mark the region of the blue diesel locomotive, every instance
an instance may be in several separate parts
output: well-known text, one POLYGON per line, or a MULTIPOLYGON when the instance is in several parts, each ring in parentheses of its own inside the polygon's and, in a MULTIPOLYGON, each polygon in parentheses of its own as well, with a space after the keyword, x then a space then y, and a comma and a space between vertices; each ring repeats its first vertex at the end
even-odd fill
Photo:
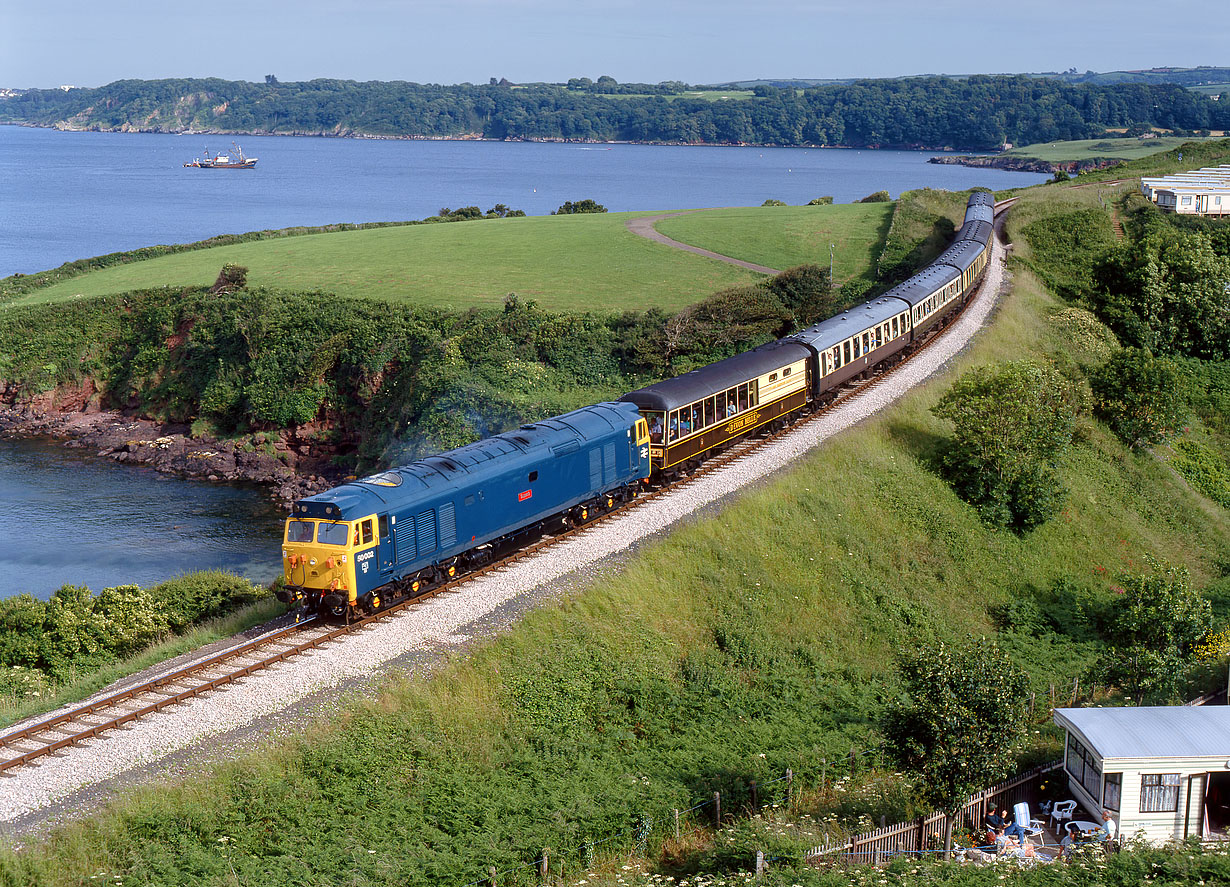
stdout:
POLYGON ((636 496, 649 482, 667 482, 696 468, 706 457, 759 430, 776 430, 832 400, 841 386, 898 360, 966 301, 989 265, 993 239, 993 199, 989 192, 975 192, 969 199, 964 222, 952 244, 935 261, 882 296, 794 334, 692 372, 630 392, 617 402, 594 405, 349 483, 295 502, 285 528, 283 554, 285 582, 278 599, 347 621, 495 559, 527 537, 579 524, 636 496))
POLYGON ((286 524, 283 548, 285 584, 277 594, 284 603, 303 602, 309 611, 344 618, 378 610, 384 600, 409 594, 485 563, 525 534, 563 529, 632 498, 650 475, 648 426, 633 405, 605 402, 539 422, 435 456, 348 483, 296 502, 286 524))

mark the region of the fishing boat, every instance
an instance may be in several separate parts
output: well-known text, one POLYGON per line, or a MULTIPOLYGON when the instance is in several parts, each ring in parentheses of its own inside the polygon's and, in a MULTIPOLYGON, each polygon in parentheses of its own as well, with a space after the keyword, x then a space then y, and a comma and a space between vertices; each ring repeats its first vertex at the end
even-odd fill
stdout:
POLYGON ((206 149, 202 157, 195 158, 190 162, 183 164, 187 168, 228 169, 251 169, 255 167, 258 158, 249 158, 244 155, 241 148, 232 141, 233 154, 216 154, 211 157, 206 149))

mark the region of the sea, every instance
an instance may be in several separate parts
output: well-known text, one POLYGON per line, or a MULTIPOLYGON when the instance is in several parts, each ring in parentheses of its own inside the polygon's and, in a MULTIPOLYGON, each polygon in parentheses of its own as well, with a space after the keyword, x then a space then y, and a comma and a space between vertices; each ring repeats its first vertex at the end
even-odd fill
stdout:
MULTIPOLYGON (((800 205, 823 195, 845 204, 884 189, 894 196, 920 186, 958 190, 977 186, 1002 189, 1040 183, 1044 175, 927 163, 936 152, 835 149, 361 139, 71 132, 0 125, 0 277, 49 269, 70 261, 157 244, 186 243, 222 234, 300 226, 420 219, 450 208, 474 205, 485 211, 499 202, 532 215, 546 215, 566 201, 592 198, 612 211, 759 205, 769 198, 800 205), (232 140, 259 163, 253 171, 184 168, 195 156, 230 151, 232 140)), ((66 583, 98 589, 120 584, 149 585, 191 570, 220 566, 258 581, 270 581, 280 569, 279 513, 260 489, 179 479, 93 457, 51 441, 0 442, 0 597, 25 592, 44 598, 66 583)))

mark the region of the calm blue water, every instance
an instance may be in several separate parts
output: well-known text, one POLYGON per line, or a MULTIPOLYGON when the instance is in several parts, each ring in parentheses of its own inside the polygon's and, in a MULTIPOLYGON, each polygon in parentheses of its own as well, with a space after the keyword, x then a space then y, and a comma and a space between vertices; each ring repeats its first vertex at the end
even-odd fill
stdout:
POLYGON ((884 188, 892 194, 922 186, 959 190, 978 185, 999 189, 1042 182, 1045 175, 927 164, 928 152, 476 142, 398 141, 248 136, 238 139, 246 154, 261 159, 252 171, 184 169, 182 164, 203 153, 228 150, 232 139, 216 136, 61 132, 0 125, 0 277, 49 269, 67 261, 155 244, 191 242, 214 235, 299 225, 420 219, 445 207, 477 205, 485 210, 500 202, 533 215, 545 215, 566 201, 593 198, 613 211, 757 205, 770 197, 796 205, 826 194, 845 204, 884 188))
POLYGON ((46 441, 0 441, 0 597, 27 591, 44 598, 65 583, 85 585, 96 591, 112 585, 132 583, 148 586, 181 573, 206 568, 228 569, 265 583, 280 572, 280 513, 264 493, 256 489, 174 478, 146 468, 122 465, 46 441))
MULTIPOLYGON (((928 152, 462 142, 386 141, 275 137, 239 139, 247 155, 261 158, 255 171, 183 169, 183 163, 202 153, 228 150, 231 138, 217 137, 59 132, 0 125, 0 276, 44 270, 72 260, 160 243, 188 242, 219 234, 301 225, 418 219, 448 207, 504 203, 533 215, 547 214, 565 201, 592 198, 614 211, 758 205, 769 197, 797 205, 828 193, 842 204, 885 188, 893 194, 922 185, 957 190, 979 185, 998 189, 1041 182, 1046 176, 927 164, 928 152)), ((264 582, 279 571, 279 515, 261 491, 182 480, 92 457, 48 443, 0 443, 0 597, 27 590, 43 597, 67 582, 101 588, 122 583, 151 584, 192 569, 223 566, 264 582)))

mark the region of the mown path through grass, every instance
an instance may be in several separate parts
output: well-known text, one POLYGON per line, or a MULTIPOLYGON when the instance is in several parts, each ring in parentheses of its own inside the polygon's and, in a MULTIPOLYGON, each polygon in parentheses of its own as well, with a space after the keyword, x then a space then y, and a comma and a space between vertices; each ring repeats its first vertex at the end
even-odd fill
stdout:
POLYGON ((674 240, 657 231, 654 226, 659 220, 698 212, 702 210, 690 210, 657 214, 657 215, 628 219, 625 226, 631 232, 659 243, 725 262, 750 270, 771 275, 779 274, 780 270, 738 259, 674 240))

